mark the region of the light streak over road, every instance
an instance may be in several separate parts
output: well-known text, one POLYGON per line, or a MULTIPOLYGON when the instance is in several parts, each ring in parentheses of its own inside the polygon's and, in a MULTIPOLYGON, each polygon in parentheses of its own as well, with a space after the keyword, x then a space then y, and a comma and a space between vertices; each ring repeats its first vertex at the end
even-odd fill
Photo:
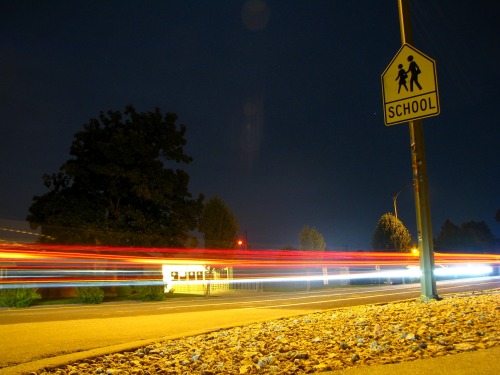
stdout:
MULTIPOLYGON (((420 278, 419 258, 411 253, 389 252, 344 252, 330 251, 324 252, 280 250, 237 250, 179 249, 91 246, 52 245, 42 244, 0 244, 0 289, 28 287, 38 288, 43 287, 115 286, 126 285, 164 285, 162 267, 201 266, 205 269, 232 269, 232 276, 224 279, 217 279, 217 283, 241 284, 250 283, 323 281, 373 279, 416 279, 420 278), (349 272, 337 273, 327 272, 333 269, 345 269, 349 272)), ((436 253, 435 258, 436 267, 435 271, 436 277, 454 277, 487 275, 493 273, 493 266, 499 267, 500 257, 495 254, 444 254, 436 253)), ((171 281, 172 285, 187 283, 194 285, 205 284, 207 279, 196 279, 187 277, 171 281)))

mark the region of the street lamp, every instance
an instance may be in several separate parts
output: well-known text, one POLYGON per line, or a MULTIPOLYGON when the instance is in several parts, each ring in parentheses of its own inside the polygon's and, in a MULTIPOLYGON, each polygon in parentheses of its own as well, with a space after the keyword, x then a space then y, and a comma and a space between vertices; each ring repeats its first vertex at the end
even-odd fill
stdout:
POLYGON ((395 218, 398 219, 397 206, 397 199, 400 193, 409 187, 413 185, 412 182, 401 189, 396 193, 392 196, 394 206, 395 218))
POLYGON ((245 230, 244 238, 241 238, 241 237, 236 241, 237 247, 241 249, 248 250, 248 240, 247 231, 245 230))
POLYGON ((239 249, 242 249, 247 250, 248 248, 248 246, 246 240, 240 239, 238 240, 237 241, 237 245, 239 249))

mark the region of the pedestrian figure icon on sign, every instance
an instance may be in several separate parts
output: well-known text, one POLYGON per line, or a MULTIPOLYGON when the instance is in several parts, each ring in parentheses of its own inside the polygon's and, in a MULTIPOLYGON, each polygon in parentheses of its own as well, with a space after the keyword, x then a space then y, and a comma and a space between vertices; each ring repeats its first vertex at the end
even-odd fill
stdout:
POLYGON ((422 88, 418 81, 418 76, 421 72, 419 67, 415 61, 412 55, 411 55, 406 59, 410 62, 408 72, 406 72, 411 74, 410 79, 410 91, 413 92, 413 86, 414 82, 415 84, 419 89, 420 90, 422 90, 422 88))
POLYGON ((402 86, 408 91, 407 85, 406 84, 407 72, 403 69, 403 65, 399 63, 398 67, 399 71, 398 70, 398 75, 395 80, 399 80, 398 94, 400 93, 401 87, 402 86))

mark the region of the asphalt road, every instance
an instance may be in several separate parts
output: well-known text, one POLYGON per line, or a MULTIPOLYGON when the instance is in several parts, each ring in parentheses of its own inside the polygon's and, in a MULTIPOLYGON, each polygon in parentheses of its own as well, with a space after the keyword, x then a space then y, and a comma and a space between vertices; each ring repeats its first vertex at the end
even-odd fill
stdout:
MULTIPOLYGON (((354 287, 319 291, 286 293, 253 292, 235 293, 207 298, 170 299, 164 302, 142 303, 131 302, 109 303, 98 305, 74 305, 17 309, 0 309, 0 334, 4 339, 0 341, 0 374, 18 373, 45 366, 53 366, 86 357, 104 354, 111 351, 132 349, 160 339, 188 336, 218 329, 248 324, 254 322, 306 314, 316 310, 325 310, 349 306, 418 298, 420 294, 420 284, 367 287, 354 287)), ((443 296, 452 293, 498 288, 500 284, 499 277, 438 282, 438 293, 443 296)))
MULTIPOLYGON (((0 309, 0 326, 7 324, 94 319, 100 319, 124 317, 132 317, 235 309, 239 310, 250 309, 297 309, 310 311, 315 310, 324 310, 363 304, 381 303, 416 298, 420 296, 420 284, 407 284, 405 285, 392 285, 366 286, 338 288, 297 292, 232 292, 224 295, 213 295, 209 298, 196 296, 192 297, 169 299, 162 302, 143 302, 139 303, 131 301, 93 305, 72 305, 36 306, 25 309, 0 309)), ((498 279, 490 278, 480 278, 445 281, 438 282, 438 291, 439 295, 498 287, 499 283, 498 279)))

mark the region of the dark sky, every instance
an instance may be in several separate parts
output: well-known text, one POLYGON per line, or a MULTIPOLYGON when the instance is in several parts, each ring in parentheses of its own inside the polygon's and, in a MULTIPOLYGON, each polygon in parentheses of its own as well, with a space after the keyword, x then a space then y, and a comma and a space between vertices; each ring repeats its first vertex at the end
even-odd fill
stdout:
MULTIPOLYGON (((69 158, 69 149, 75 133, 102 110, 122 110, 131 103, 141 112, 159 107, 163 112, 175 112, 187 127, 187 151, 195 160, 185 168, 191 176, 190 188, 194 194, 219 195, 233 211, 252 248, 280 248, 285 245, 298 245, 298 233, 304 225, 315 226, 324 236, 329 249, 367 249, 379 217, 393 209, 392 195, 412 181, 408 124, 384 126, 380 76, 401 46, 397 1, 268 0, 249 3, 243 0, 179 1, 46 1, 0 0, 0 105, 1 111, 0 166, 0 219, 25 219, 33 196, 45 193, 41 175, 54 172, 69 158)), ((488 0, 412 0, 411 6, 415 47, 436 60, 441 104, 441 115, 424 120, 432 218, 435 237, 447 218, 458 224, 468 220, 485 221, 496 236, 500 238, 500 224, 493 219, 500 206, 499 130, 500 88, 499 2, 488 0)), ((405 189, 398 197, 398 215, 415 237, 415 210, 412 189, 405 189)))

